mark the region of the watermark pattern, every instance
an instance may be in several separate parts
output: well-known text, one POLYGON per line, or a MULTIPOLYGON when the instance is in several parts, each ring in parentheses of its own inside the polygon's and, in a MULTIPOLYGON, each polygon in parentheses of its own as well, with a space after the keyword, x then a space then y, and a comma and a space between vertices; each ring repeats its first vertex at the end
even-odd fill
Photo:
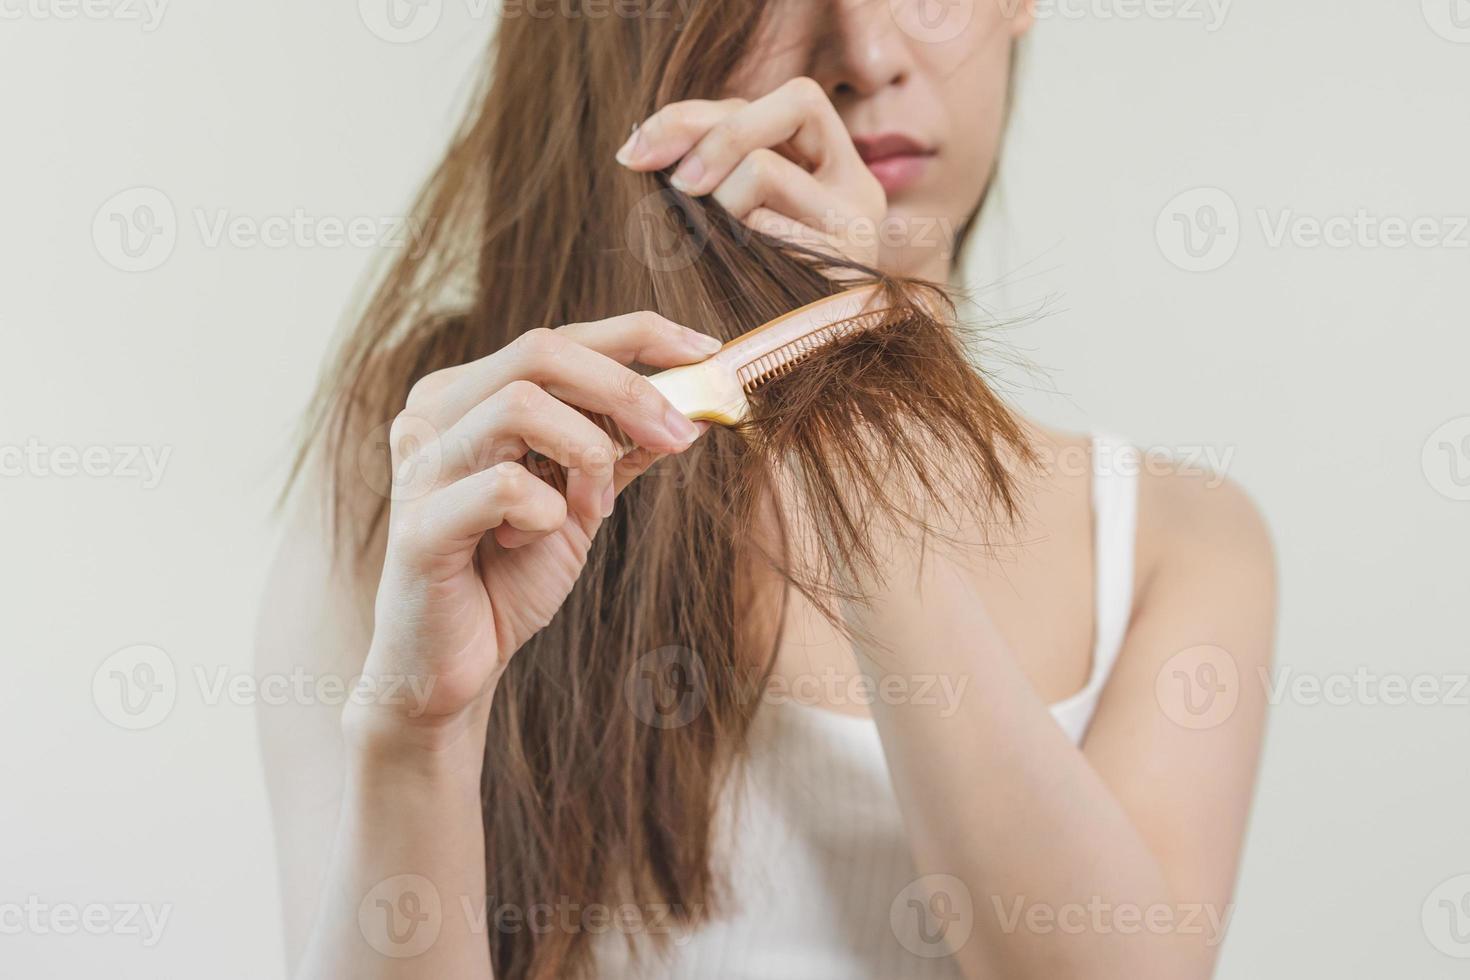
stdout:
MULTIPOLYGON (((1353 669, 1323 673, 1301 672, 1290 666, 1271 667, 1258 666, 1254 674, 1266 704, 1275 707, 1287 703, 1302 707, 1365 707, 1470 708, 1470 673, 1384 673, 1361 664, 1353 669)), ((1234 657, 1223 647, 1199 644, 1172 655, 1156 675, 1156 699, 1167 718, 1185 729, 1211 730, 1227 722, 1235 713, 1246 682, 1234 657)))
MULTIPOLYGON (((1470 215, 1409 215, 1381 214, 1359 207, 1332 214, 1304 214, 1291 207, 1256 207, 1253 213, 1259 227, 1261 244, 1267 249, 1400 250, 1470 250, 1470 215)), ((1164 257, 1175 266, 1189 272, 1209 272, 1223 267, 1237 254, 1244 230, 1239 208, 1231 195, 1217 187, 1198 187, 1177 195, 1163 207, 1155 223, 1155 238, 1164 257)))
POLYGON ((686 945, 693 933, 687 922, 692 922, 703 907, 697 903, 689 908, 695 915, 686 914, 686 907, 678 904, 654 903, 643 905, 628 903, 613 905, 597 902, 578 902, 563 896, 554 901, 536 903, 526 906, 489 899, 478 903, 462 895, 460 903, 468 928, 473 934, 482 935, 493 929, 496 933, 544 935, 555 933, 602 935, 614 932, 627 936, 636 934, 670 936, 674 946, 686 945))
POLYGON ((684 946, 692 937, 692 924, 704 906, 663 903, 636 904, 631 902, 616 904, 580 901, 565 897, 528 904, 499 901, 493 897, 443 896, 432 880, 422 875, 404 872, 376 883, 364 896, 358 907, 358 930, 372 949, 389 958, 406 959, 422 955, 434 946, 456 912, 462 917, 463 931, 475 936, 497 935, 605 934, 670 936, 674 946, 684 946))
POLYGON ((1059 448, 1036 447, 1038 469, 1051 474, 1075 477, 1089 475, 1135 477, 1142 475, 1150 477, 1185 476, 1200 478, 1207 489, 1214 489, 1225 484, 1237 447, 1201 444, 1157 445, 1142 447, 1101 444, 1064 445, 1059 448))
POLYGON ((700 259, 706 244, 705 238, 694 231, 687 201, 680 193, 669 188, 662 188, 643 196, 629 212, 624 227, 625 241, 631 255, 652 272, 671 273, 687 269, 700 259))
POLYGON ((1425 936, 1433 947, 1444 955, 1459 959, 1470 959, 1470 873, 1453 876, 1437 885, 1426 898, 1421 909, 1421 923, 1425 936))
POLYGON ((916 40, 927 43, 940 44, 955 40, 963 34, 975 17, 975 0, 889 0, 890 11, 895 23, 902 32, 916 40))
MULTIPOLYGON (((494 16, 501 20, 532 19, 599 20, 613 18, 625 19, 676 20, 676 27, 684 24, 693 0, 497 0, 461 0, 463 17, 473 22, 484 21, 494 16)), ((373 35, 386 42, 403 45, 419 42, 430 36, 444 22, 446 11, 445 0, 358 0, 359 14, 362 22, 373 35)))
POLYGON ((105 201, 93 217, 92 238, 99 255, 110 265, 123 272, 147 272, 160 268, 171 258, 186 227, 192 230, 199 245, 207 249, 351 249, 367 250, 386 247, 417 255, 424 248, 429 230, 412 215, 351 215, 313 214, 300 207, 279 213, 261 215, 237 213, 227 208, 192 207, 187 216, 192 220, 183 223, 170 197, 158 188, 139 186, 122 191, 105 201))
MULTIPOLYGON (((922 248, 949 254, 954 247, 959 229, 949 219, 937 216, 886 215, 879 219, 830 210, 804 221, 800 228, 809 233, 794 242, 820 251, 848 256, 870 256, 883 249, 922 248)), ((624 229, 629 254, 651 271, 667 273, 686 270, 701 258, 709 240, 691 200, 672 188, 663 188, 645 195, 629 212, 624 229)), ((784 239, 783 229, 768 229, 733 221, 730 230, 737 244, 745 247, 758 234, 784 239)))
MULTIPOLYGON (((184 676, 190 679, 201 703, 211 708, 226 705, 246 707, 378 705, 400 708, 407 717, 419 717, 427 710, 435 679, 416 675, 358 675, 314 674, 300 667, 284 672, 257 675, 238 672, 223 664, 212 668, 196 665, 184 676)), ((157 727, 168 718, 180 697, 180 674, 172 657, 156 645, 132 645, 107 657, 92 676, 93 702, 106 720, 131 731, 157 727)))
POLYGON ((1288 207, 1274 211, 1262 207, 1256 212, 1265 244, 1274 250, 1289 244, 1302 250, 1322 247, 1334 249, 1470 249, 1470 216, 1456 215, 1433 216, 1419 215, 1411 217, 1375 214, 1361 207, 1349 213, 1323 216, 1300 214, 1288 207))
POLYGON ((1431 433, 1423 445, 1421 463, 1424 475, 1431 488, 1448 499, 1456 501, 1470 501, 1470 415, 1456 417, 1442 424, 1431 433))
MULTIPOLYGON (((382 40, 396 44, 408 44, 423 40, 437 28, 443 16, 443 0, 358 0, 359 16, 370 32, 382 40)), ((489 0, 484 5, 488 8, 489 0)))
POLYGON ((144 948, 154 948, 161 939, 173 910, 173 905, 130 902, 102 903, 47 902, 35 895, 28 895, 24 901, 0 901, 0 935, 72 936, 80 933, 97 936, 105 935, 138 938, 144 948))
POLYGON ((1155 235, 1159 248, 1166 259, 1179 268, 1191 272, 1207 272, 1221 268, 1233 258, 1239 245, 1241 234, 1239 213, 1233 198, 1218 187, 1197 187, 1173 197, 1159 213, 1155 225, 1155 235))
POLYGON ((1257 668, 1268 703, 1274 706, 1288 701, 1299 706, 1362 707, 1470 707, 1470 674, 1415 674, 1381 673, 1362 665, 1349 672, 1334 672, 1326 674, 1300 673, 1289 667, 1282 667, 1273 674, 1264 668, 1257 668))
POLYGON ((62 479, 83 478, 138 481, 143 490, 156 489, 161 483, 174 448, 132 444, 100 445, 47 444, 33 437, 22 444, 0 444, 0 478, 62 479))
POLYGON ((409 718, 419 717, 426 711, 436 678, 416 675, 383 675, 361 674, 350 677, 332 674, 317 675, 298 667, 288 672, 256 675, 237 672, 224 665, 211 670, 196 664, 191 673, 203 703, 208 706, 220 705, 277 707, 286 705, 342 707, 348 704, 387 706, 406 709, 403 713, 409 718))
POLYGON ((173 662, 166 652, 156 646, 140 644, 118 650, 105 659, 94 673, 92 684, 93 702, 105 719, 123 729, 136 731, 152 728, 166 719, 173 710, 178 694, 177 673, 173 662))
POLYGON ((1461 44, 1470 44, 1470 0, 1421 0, 1421 8, 1425 21, 1433 32, 1446 40, 1461 44))
POLYGON ((876 679, 866 674, 845 672, 827 668, 821 671, 772 676, 762 691, 761 700, 763 704, 825 705, 834 706, 914 705, 937 708, 939 718, 950 718, 958 711, 970 680, 969 675, 931 674, 885 674, 876 679))
POLYGON ((1234 908, 1233 903, 1222 908, 1211 903, 1152 904, 1114 903, 1093 895, 1087 901, 1056 904, 1029 901, 1022 895, 1005 901, 1001 896, 990 896, 1001 932, 1009 935, 1022 931, 1038 935, 1178 935, 1203 937, 1205 947, 1214 947, 1223 942, 1234 908))
POLYGON ((963 948, 970 938, 975 924, 974 904, 970 890, 960 878, 945 874, 929 874, 910 882, 895 897, 890 906, 890 926, 894 935, 902 946, 915 956, 930 959, 952 956, 963 948))
MULTIPOLYGON (((1103 22, 1166 21, 1201 24, 1206 33, 1214 33, 1223 27, 1234 0, 1036 0, 1035 16, 1038 21, 1099 21, 1103 22)), ((1005 5, 1018 6, 1023 0, 1001 0, 1005 5)))
POLYGON ((1184 649, 1170 657, 1156 675, 1155 693, 1157 701, 1165 716, 1183 728, 1194 730, 1210 729, 1221 725, 1234 714, 1241 692, 1240 673, 1234 657, 1224 648, 1207 643, 1184 649))
POLYGON ((624 697, 631 711, 643 723, 655 728, 668 729, 683 727, 699 716, 707 703, 708 689, 705 671, 699 656, 687 648, 673 645, 658 648, 640 656, 624 679, 624 697))
POLYGON ((152 33, 159 28, 172 0, 0 0, 0 21, 65 22, 87 21, 135 24, 145 33, 152 33))
POLYGON ((172 256, 178 240, 178 221, 174 205, 168 196, 156 188, 139 186, 121 191, 103 203, 94 215, 92 231, 93 242, 99 254, 111 266, 123 272, 146 272, 159 268, 172 256))
POLYGON ((443 908, 439 893, 432 880, 417 874, 400 874, 378 882, 363 898, 358 907, 358 926, 363 937, 376 952, 391 958, 410 958, 421 955, 432 947, 439 937, 443 924, 443 908))

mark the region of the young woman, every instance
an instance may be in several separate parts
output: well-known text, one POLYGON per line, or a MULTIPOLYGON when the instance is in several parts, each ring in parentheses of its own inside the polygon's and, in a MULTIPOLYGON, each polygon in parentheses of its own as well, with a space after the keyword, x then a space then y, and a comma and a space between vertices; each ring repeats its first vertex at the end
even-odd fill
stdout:
POLYGON ((265 710, 260 720, 280 853, 286 938, 293 976, 318 978, 595 978, 1208 977, 1227 921, 1265 715, 1255 672, 1270 661, 1274 584, 1268 535, 1249 501, 1231 484, 1145 469, 1124 442, 1013 422, 918 304, 878 348, 805 388, 806 408, 769 412, 755 437, 691 425, 645 380, 645 370, 692 362, 763 320, 874 272, 944 282, 985 194, 1003 129, 1015 46, 1032 22, 1027 4, 854 0, 705 0, 673 6, 573 3, 506 7, 486 92, 420 202, 433 241, 394 267, 323 387, 292 527, 266 593, 259 638, 261 669, 369 679, 344 709, 311 703, 265 710), (923 509, 962 516, 942 549, 895 518, 923 509), (615 463, 606 434, 580 410, 609 415, 640 448, 615 463), (565 495, 519 462, 531 449, 568 467, 565 495))

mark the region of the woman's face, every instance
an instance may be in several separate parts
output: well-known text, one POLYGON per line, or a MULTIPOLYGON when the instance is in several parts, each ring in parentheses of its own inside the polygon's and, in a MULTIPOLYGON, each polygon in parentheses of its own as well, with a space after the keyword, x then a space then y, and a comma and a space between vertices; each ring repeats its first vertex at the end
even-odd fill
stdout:
POLYGON ((749 99, 763 96, 794 76, 810 75, 827 91, 858 148, 887 193, 888 214, 876 234, 881 266, 887 272, 945 278, 955 235, 978 206, 993 167, 1003 124, 1013 44, 1032 23, 1030 0, 771 0, 756 42, 732 82, 732 94, 749 99))

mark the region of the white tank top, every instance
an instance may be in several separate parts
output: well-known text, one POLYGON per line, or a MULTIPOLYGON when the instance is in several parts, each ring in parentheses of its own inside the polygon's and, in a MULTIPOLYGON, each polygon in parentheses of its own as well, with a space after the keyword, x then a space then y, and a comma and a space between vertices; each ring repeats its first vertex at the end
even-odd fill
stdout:
MULTIPOLYGON (((782 700, 761 706, 751 727, 749 755, 737 785, 727 789, 717 832, 719 871, 727 885, 715 917, 690 933, 665 925, 672 941, 660 951, 635 937, 643 957, 632 960, 624 936, 615 929, 596 939, 596 980, 955 980, 960 974, 949 959, 921 957, 903 947, 889 921, 895 899, 917 878, 874 721, 782 700)), ((1089 680, 1078 693, 1050 707, 1055 720, 1080 745, 1121 647, 1131 615, 1137 502, 1138 454, 1123 441, 1107 436, 1094 436, 1092 493, 1095 569, 1095 637, 1089 680)))

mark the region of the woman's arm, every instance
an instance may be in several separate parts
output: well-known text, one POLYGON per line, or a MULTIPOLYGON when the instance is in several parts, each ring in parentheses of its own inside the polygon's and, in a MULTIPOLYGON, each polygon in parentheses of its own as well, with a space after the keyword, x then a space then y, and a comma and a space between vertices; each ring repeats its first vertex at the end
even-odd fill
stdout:
MULTIPOLYGON (((718 348, 718 342, 647 312, 528 333, 487 358, 432 373, 417 383, 389 433, 395 478, 382 537, 369 550, 375 560, 335 554, 318 519, 321 495, 307 493, 268 584, 258 632, 258 668, 262 673, 305 674, 311 691, 330 681, 353 698, 262 707, 261 732, 278 837, 289 957, 298 978, 469 980, 491 977, 480 778, 489 713, 498 679, 515 652, 556 614, 580 575, 592 541, 621 489, 663 454, 686 450, 699 433, 630 363, 636 358, 656 368, 691 363, 718 348), (518 463, 533 448, 568 470, 566 497, 518 463), (606 433, 577 408, 610 415, 639 448, 620 458, 606 433)), ((361 528, 374 506, 360 487, 346 487, 347 529, 361 528)))
POLYGON ((881 654, 859 649, 859 663, 875 682, 886 672, 924 671, 968 678, 967 694, 950 718, 930 705, 876 703, 873 708, 905 819, 930 909, 942 917, 971 906, 974 933, 954 954, 968 977, 1200 978, 1209 976, 1225 924, 1256 768, 1266 702, 1256 671, 1269 665, 1274 613, 1273 559, 1264 526, 1245 496, 1229 484, 1208 490, 1200 480, 1144 476, 1139 567, 1148 568, 1126 643, 1081 751, 1069 741, 1033 689, 953 562, 933 551, 924 557, 922 603, 915 564, 890 577, 880 603, 854 615, 891 649, 881 654), (1228 650, 1240 678, 1224 696, 1239 696, 1232 713, 1198 729, 1159 676, 1174 655, 1204 644, 1228 650))
MULTIPOLYGON (((345 732, 339 697, 259 706, 258 721, 274 823, 289 975, 300 978, 491 978, 488 947, 475 901, 467 911, 461 897, 485 895, 485 874, 479 779, 484 736, 472 734, 437 753, 374 738, 371 731, 345 732)), ((347 689, 361 672, 371 640, 371 597, 376 572, 359 571, 343 580, 350 563, 332 561, 317 511, 319 495, 303 494, 307 502, 292 516, 267 584, 257 635, 257 672, 262 676, 305 674, 311 689, 322 679, 347 689)))

